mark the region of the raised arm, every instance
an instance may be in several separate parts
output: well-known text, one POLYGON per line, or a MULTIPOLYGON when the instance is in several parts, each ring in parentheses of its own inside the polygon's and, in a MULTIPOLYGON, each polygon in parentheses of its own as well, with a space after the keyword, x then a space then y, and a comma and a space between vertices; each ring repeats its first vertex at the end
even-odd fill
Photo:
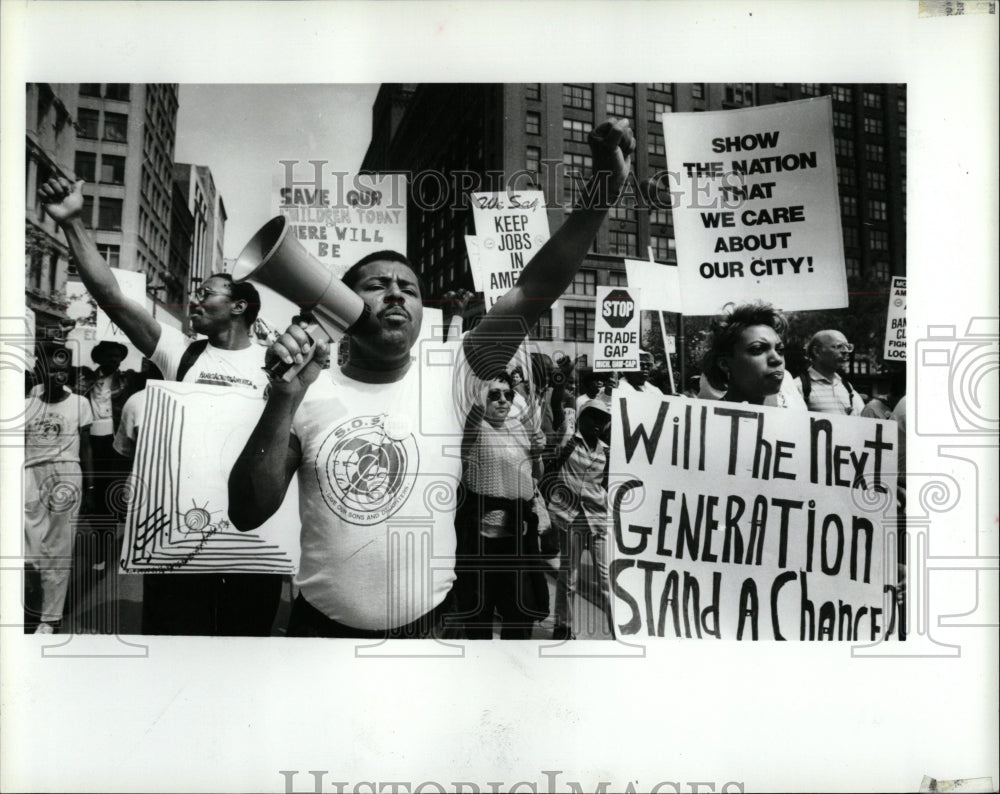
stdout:
MULTIPOLYGON (((298 440, 291 432, 293 417, 308 388, 318 377, 329 355, 329 344, 320 338, 314 357, 289 383, 276 379, 270 384, 268 398, 263 412, 231 471, 228 486, 230 520, 241 531, 256 529, 275 513, 282 503, 290 481, 301 461, 301 448, 298 440)), ((301 364, 311 342, 300 325, 292 325, 270 348, 266 357, 268 364, 276 357, 289 364, 301 364)))
POLYGON ((82 222, 81 213, 83 207, 82 180, 74 184, 60 177, 47 180, 38 191, 47 213, 62 229, 76 261, 80 277, 88 291, 100 307, 140 351, 145 356, 150 356, 155 349, 161 333, 161 326, 142 305, 125 297, 107 263, 101 256, 82 222))
POLYGON ((539 318, 570 285, 610 207, 617 198, 628 176, 635 142, 627 120, 607 121, 596 128, 589 137, 595 171, 584 194, 587 200, 571 214, 557 231, 524 268, 516 285, 498 301, 478 325, 466 335, 464 343, 466 357, 477 374, 484 377, 506 365, 529 330, 539 318))

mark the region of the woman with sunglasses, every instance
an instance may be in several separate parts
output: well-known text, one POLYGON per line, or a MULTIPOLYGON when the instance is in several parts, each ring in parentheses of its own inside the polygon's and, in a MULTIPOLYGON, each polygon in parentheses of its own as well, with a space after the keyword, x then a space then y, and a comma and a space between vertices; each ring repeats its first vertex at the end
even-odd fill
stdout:
POLYGON ((495 612, 500 616, 500 639, 530 639, 534 622, 548 615, 547 592, 543 575, 529 553, 537 551, 537 537, 532 528, 534 484, 531 459, 544 448, 544 434, 531 431, 531 412, 525 411, 517 419, 509 416, 515 393, 511 377, 504 371, 484 383, 480 401, 468 414, 463 441, 463 485, 456 520, 458 542, 457 565, 459 610, 467 639, 492 639, 495 612))

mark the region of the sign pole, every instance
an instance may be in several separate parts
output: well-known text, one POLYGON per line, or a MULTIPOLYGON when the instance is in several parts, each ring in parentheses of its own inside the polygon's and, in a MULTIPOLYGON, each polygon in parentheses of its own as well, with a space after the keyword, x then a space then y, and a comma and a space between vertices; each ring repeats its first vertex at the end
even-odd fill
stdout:
POLYGON ((671 393, 678 394, 675 384, 673 374, 671 357, 667 344, 667 335, 663 312, 656 312, 659 318, 661 333, 667 365, 667 369, 671 393))

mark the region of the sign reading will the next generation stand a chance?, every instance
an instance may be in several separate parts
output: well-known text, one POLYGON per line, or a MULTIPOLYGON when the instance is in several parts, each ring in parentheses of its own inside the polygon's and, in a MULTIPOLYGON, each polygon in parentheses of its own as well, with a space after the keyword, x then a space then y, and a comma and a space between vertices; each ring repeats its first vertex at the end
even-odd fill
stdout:
POLYGON ((764 300, 785 311, 846 308, 848 301, 832 130, 832 106, 829 96, 816 99, 746 109, 662 115, 669 170, 678 182, 680 201, 673 211, 683 313, 691 315, 717 314, 727 303, 764 300))
POLYGON ((634 371, 639 369, 640 308, 638 290, 619 287, 600 286, 596 291, 596 304, 598 311, 595 320, 593 367, 594 371, 634 371))

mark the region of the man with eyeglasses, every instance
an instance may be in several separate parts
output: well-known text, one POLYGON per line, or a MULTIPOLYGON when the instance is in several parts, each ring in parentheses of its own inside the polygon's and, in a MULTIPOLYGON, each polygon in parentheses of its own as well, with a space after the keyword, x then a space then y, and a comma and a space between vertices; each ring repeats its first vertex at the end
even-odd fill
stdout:
POLYGON ((628 174, 635 141, 626 120, 602 123, 590 135, 594 169, 588 206, 578 207, 523 269, 516 285, 498 301, 474 328, 445 350, 413 350, 419 336, 423 311, 419 277, 404 255, 389 251, 369 255, 349 269, 341 281, 364 299, 371 314, 347 338, 346 362, 323 371, 331 350, 323 339, 313 339, 293 324, 269 349, 268 358, 301 367, 289 381, 274 379, 266 407, 230 475, 230 519, 237 528, 249 531, 264 522, 280 507, 292 477, 298 475, 302 557, 296 580, 300 593, 293 606, 287 635, 368 638, 440 637, 455 576, 457 487, 462 473, 461 456, 456 451, 469 411, 487 384, 504 371, 529 330, 570 284, 628 174))
MULTIPOLYGON (((188 312, 191 330, 208 338, 193 343, 177 330, 160 324, 145 307, 125 296, 108 264, 102 257, 80 218, 84 203, 82 179, 74 184, 61 177, 47 180, 38 191, 46 211, 62 229, 73 254, 81 280, 99 306, 138 349, 158 367, 166 380, 209 384, 245 390, 263 399, 269 383, 263 370, 265 349, 252 341, 250 332, 259 310, 260 296, 252 283, 235 283, 227 273, 210 275, 191 295, 188 312)), ((143 633, 230 636, 268 636, 280 602, 283 576, 272 574, 186 574, 148 574, 143 579, 143 633)))
POLYGON ((848 381, 839 374, 849 361, 854 348, 840 331, 829 329, 815 333, 806 347, 812 366, 795 382, 810 411, 860 416, 865 404, 848 381))

